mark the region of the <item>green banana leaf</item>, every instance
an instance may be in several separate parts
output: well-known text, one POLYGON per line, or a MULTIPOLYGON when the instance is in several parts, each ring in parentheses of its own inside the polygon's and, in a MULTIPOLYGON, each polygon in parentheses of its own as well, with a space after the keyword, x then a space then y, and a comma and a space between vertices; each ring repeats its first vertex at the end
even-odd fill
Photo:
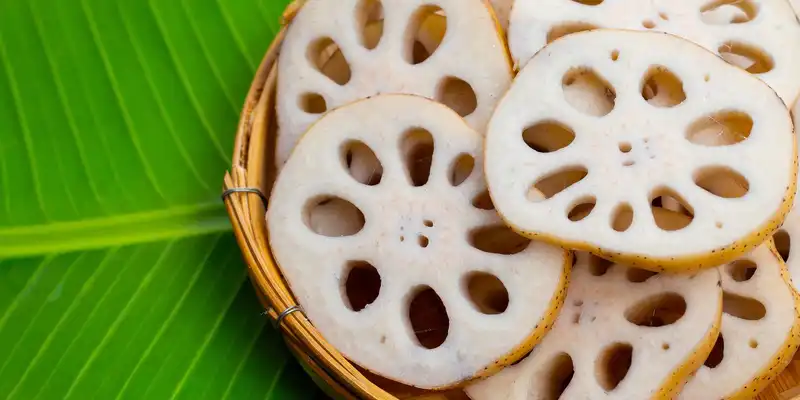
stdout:
POLYGON ((279 17, 288 0, 0 0, 0 398, 19 399, 305 399, 321 394, 290 354, 264 315, 250 284, 219 195, 224 171, 229 168, 239 110, 258 64, 278 28, 279 17))

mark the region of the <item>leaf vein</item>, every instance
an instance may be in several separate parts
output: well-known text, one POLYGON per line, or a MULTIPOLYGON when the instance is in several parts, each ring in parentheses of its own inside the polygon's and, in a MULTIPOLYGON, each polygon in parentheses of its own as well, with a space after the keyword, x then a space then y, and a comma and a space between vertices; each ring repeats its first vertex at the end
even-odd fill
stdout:
POLYGON ((130 298, 126 302, 122 310, 117 316, 112 324, 106 332, 100 342, 93 350, 89 358, 84 364, 64 396, 65 400, 69 398, 88 369, 92 365, 99 354, 100 350, 104 349, 107 343, 116 332, 120 325, 127 315, 132 305, 138 298, 144 288, 148 286, 154 275, 156 270, 160 268, 166 256, 174 245, 175 241, 170 241, 161 253, 154 266, 150 269, 142 280, 137 286, 136 290, 130 298))
POLYGON ((101 207, 102 212, 107 215, 108 211, 99 194, 90 169, 86 160, 86 153, 85 146, 78 133, 78 129, 74 117, 72 108, 67 100, 62 79, 51 55, 52 49, 44 38, 43 29, 38 18, 35 17, 36 13, 33 9, 33 3, 28 1, 28 7, 33 19, 39 41, 41 42, 44 49, 44 53, 51 73, 53 77, 58 97, 66 116, 70 134, 75 140, 81 165, 87 176, 90 189, 97 202, 101 207))
POLYGON ((137 363, 120 389, 116 399, 120 399, 144 361, 150 354, 158 341, 159 341, 178 313, 178 310, 182 307, 188 296, 201 274, 213 250, 219 244, 220 236, 214 239, 214 243, 208 246, 206 254, 200 263, 201 267, 196 269, 189 282, 178 301, 172 309, 168 317, 161 326, 145 350, 139 358, 137 363))
POLYGON ((142 67, 148 87, 153 95, 159 111, 167 126, 167 130, 170 136, 176 144, 177 150, 199 184, 206 190, 210 190, 209 185, 200 173, 188 152, 183 142, 176 133, 174 122, 167 111, 160 93, 156 88, 154 84, 150 67, 142 53, 140 45, 130 28, 130 21, 125 16, 125 12, 119 8, 119 3, 116 3, 123 23, 123 27, 131 43, 138 60, 142 67))
MULTIPOLYGON (((173 44, 166 32, 162 18, 156 10, 153 0, 147 2, 154 17, 161 36, 164 40, 171 60, 175 66, 179 76, 181 83, 189 97, 190 101, 207 133, 211 139, 216 149, 223 158, 226 163, 231 163, 231 156, 214 133, 210 123, 203 112, 196 94, 189 83, 189 79, 182 63, 180 62, 181 58, 178 56, 173 44)), ((235 106, 233 111, 236 112, 235 106)))
POLYGON ((82 10, 86 18, 92 34, 94 43, 98 50, 101 56, 106 74, 109 78, 115 97, 122 112, 123 118, 129 134, 139 157, 142 163, 146 176, 154 188, 156 192, 165 202, 169 203, 162 189, 157 181, 153 170, 144 154, 135 129, 131 117, 119 88, 119 84, 113 71, 108 55, 102 42, 90 8, 85 0, 81 0, 82 10))

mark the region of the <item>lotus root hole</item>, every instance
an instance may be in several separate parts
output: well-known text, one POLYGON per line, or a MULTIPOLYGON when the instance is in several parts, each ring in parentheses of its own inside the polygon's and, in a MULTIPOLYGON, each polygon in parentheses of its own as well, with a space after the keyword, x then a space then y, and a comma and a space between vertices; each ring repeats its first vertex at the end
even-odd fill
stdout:
POLYGON ((694 218, 694 212, 692 207, 679 195, 674 191, 668 188, 659 188, 653 192, 651 203, 651 210, 656 226, 665 231, 675 231, 683 229, 690 225, 694 218))
POLYGON ((427 248, 429 245, 430 241, 428 237, 424 235, 419 235, 418 238, 418 243, 421 248, 427 248))
POLYGON ((587 168, 582 166, 569 166, 544 176, 531 186, 526 195, 527 199, 532 202, 537 202, 549 199, 584 179, 588 174, 587 168))
POLYGON ((443 41, 447 33, 447 27, 448 23, 446 14, 440 7, 431 5, 425 5, 420 7, 412 14, 404 36, 405 49, 403 55, 409 64, 416 65, 424 62, 434 55, 443 41))
POLYGON ((686 135, 687 140, 696 145, 713 146, 720 146, 733 145, 747 139, 752 131, 753 121, 749 115, 743 112, 737 111, 723 111, 704 116, 692 123, 689 128, 686 135))
POLYGON ((596 6, 602 4, 604 0, 572 0, 573 2, 588 6, 596 6))
POLYGON ((459 186, 471 175, 474 169, 475 163, 474 157, 468 154, 460 154, 453 162, 450 168, 449 179, 452 186, 459 186))
POLYGON ((751 260, 747 259, 741 259, 733 262, 728 265, 726 269, 728 273, 734 281, 738 282, 742 282, 750 280, 754 275, 757 269, 757 265, 751 260))
POLYGON ((656 25, 653 21, 648 19, 649 20, 646 20, 642 21, 642 26, 647 29, 652 29, 656 27, 656 25))
POLYGON ((791 244, 791 238, 786 230, 781 229, 776 232, 773 236, 774 243, 777 250, 780 256, 784 262, 787 262, 790 256, 791 244))
POLYGON ((746 320, 760 320, 766 315, 766 309, 763 303, 755 299, 738 295, 725 291, 723 293, 723 312, 729 315, 746 320))
POLYGON ((416 187, 425 185, 428 182, 433 158, 434 148, 434 139, 430 132, 421 128, 414 128, 405 133, 401 141, 401 150, 404 159, 407 174, 410 184, 416 187))
POLYGON ((446 308, 440 297, 433 289, 428 286, 422 286, 412 290, 408 310, 408 316, 412 330, 417 342, 423 347, 429 349, 433 349, 442 345, 445 341, 448 335, 449 329, 449 319, 446 308))
POLYGON ((470 115, 477 109, 478 103, 477 96, 474 90, 470 84, 459 78, 450 76, 444 78, 439 84, 436 93, 436 100, 450 108, 462 117, 466 117, 470 115))
POLYGON ((370 147, 360 141, 353 140, 346 142, 342 148, 342 161, 349 174, 357 181, 365 185, 372 186, 379 184, 382 178, 383 172, 382 164, 370 147))
POLYGON ((752 74, 762 74, 771 71, 774 67, 774 60, 768 53, 759 47, 752 44, 748 44, 741 42, 730 41, 725 43, 718 48, 719 55, 728 63, 743 69, 752 74))
POLYGON ((672 292, 666 292, 649 296, 632 305, 625 310, 624 315, 629 322, 638 326, 649 327, 660 327, 673 324, 683 317, 687 308, 686 300, 679 294, 672 292))
POLYGON ((345 291, 346 303, 350 309, 357 312, 360 311, 376 300, 380 292, 381 284, 381 279, 380 275, 375 267, 366 261, 351 261, 346 264, 346 278, 344 286, 345 291))
POLYGON ((350 65, 337 44, 329 37, 323 37, 312 42, 309 46, 307 52, 307 59, 315 69, 339 85, 345 85, 350 81, 352 74, 350 65))
POLYGON ((749 343, 750 348, 756 349, 758 347, 758 343, 757 340, 753 339, 751 339, 750 338, 749 343))
POLYGON ((566 353, 560 353, 548 364, 548 372, 545 383, 544 400, 556 400, 560 399, 572 380, 574 373, 574 366, 572 358, 566 353))
POLYGON ((580 199, 575 205, 571 207, 567 214, 567 218, 571 221, 575 222, 580 221, 586 218, 593 211, 596 204, 596 197, 591 196, 584 198, 580 199))
POLYGON ((620 51, 615 49, 611 53, 611 59, 612 61, 616 61, 619 59, 620 51))
MULTIPOLYGON (((511 366, 516 365, 520 363, 529 357, 532 352, 532 350, 526 353, 520 358, 512 363, 511 366)), ((466 395, 465 399, 469 399, 468 395, 467 397, 466 395)))
POLYGON ((758 6, 751 0, 718 0, 705 5, 700 9, 702 22, 712 25, 718 25, 737 24, 749 22, 755 18, 758 14, 758 6))
POLYGON ((473 207, 483 210, 494 210, 495 208, 490 196, 488 190, 484 190, 477 195, 473 198, 472 203, 473 207))
POLYGON ((611 228, 618 232, 623 232, 627 231, 632 224, 633 220, 634 212, 630 204, 626 203, 622 203, 617 206, 612 213, 611 221, 611 228))
POLYGON ((610 113, 615 108, 616 94, 614 89, 607 80, 603 78, 592 69, 587 67, 579 67, 568 70, 562 79, 562 87, 565 100, 577 111, 584 114, 592 116, 601 117, 610 113))
POLYGON ((493 275, 483 272, 474 272, 467 275, 465 278, 467 296, 476 310, 484 314, 501 314, 507 310, 509 303, 509 294, 505 286, 500 279, 493 275))
POLYGON ((607 391, 610 391, 616 388, 626 376, 632 363, 633 352, 633 348, 630 344, 617 342, 610 345, 602 350, 595 363, 595 372, 596 378, 601 387, 607 391))
POLYGON ((356 19, 359 29, 360 38, 362 46, 369 50, 376 48, 382 39, 384 26, 384 8, 381 0, 361 0, 356 8, 356 19))
POLYGON ((317 93, 305 93, 300 96, 298 100, 299 106, 304 112, 311 114, 321 114, 327 112, 327 105, 326 101, 323 96, 317 93))
POLYGON ((319 196, 308 201, 304 208, 303 219, 307 227, 316 233, 323 236, 334 237, 352 236, 361 231, 365 224, 365 218, 361 210, 352 203, 339 197, 331 196, 319 196))
POLYGON ((656 107, 667 108, 677 106, 687 99, 684 91, 682 81, 673 73, 664 66, 656 65, 649 68, 642 79, 641 90, 641 94, 645 101, 656 107))
POLYGON ((574 131, 564 124, 554 121, 542 121, 534 124, 523 131, 522 136, 524 143, 533 150, 539 153, 550 153, 564 148, 568 146, 574 141, 575 137, 574 131))
POLYGON ((642 283, 648 280, 652 277, 659 274, 656 272, 647 270, 633 267, 627 269, 626 273, 626 277, 629 282, 636 283, 642 283))
POLYGON ((724 357, 724 339, 722 333, 720 333, 708 357, 704 363, 705 366, 712 369, 717 367, 722 361, 724 357))
POLYGON ((608 270, 613 264, 611 261, 604 259, 593 254, 589 254, 589 269, 590 273, 594 276, 600 276, 605 275, 608 270))
POLYGON ((709 166, 699 169, 694 175, 694 181, 697 186, 716 196, 724 198, 740 198, 746 195, 749 191, 749 183, 746 178, 736 171, 728 167, 720 166, 709 166))
POLYGON ((546 38, 547 44, 551 43, 556 40, 567 35, 580 32, 598 29, 598 26, 586 23, 580 22, 566 22, 553 26, 548 32, 546 38))
POLYGON ((469 232, 468 236, 469 244, 473 247, 487 253, 506 255, 511 255, 519 253, 527 248, 531 240, 521 236, 505 225, 494 225, 477 228, 469 232))

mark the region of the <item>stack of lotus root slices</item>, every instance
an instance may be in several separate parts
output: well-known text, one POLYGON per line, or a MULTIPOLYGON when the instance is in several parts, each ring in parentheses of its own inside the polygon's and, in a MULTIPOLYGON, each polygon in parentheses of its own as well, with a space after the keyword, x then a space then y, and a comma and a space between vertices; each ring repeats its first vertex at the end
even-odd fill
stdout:
POLYGON ((277 64, 275 167, 278 173, 266 217, 271 251, 301 308, 322 337, 362 370, 403 385, 428 390, 462 389, 470 399, 711 399, 755 397, 788 366, 800 342, 797 292, 790 278, 800 279, 800 252, 790 247, 800 240, 800 211, 793 211, 797 182, 797 144, 791 110, 800 91, 800 24, 789 0, 309 0, 302 2, 287 29, 277 64))

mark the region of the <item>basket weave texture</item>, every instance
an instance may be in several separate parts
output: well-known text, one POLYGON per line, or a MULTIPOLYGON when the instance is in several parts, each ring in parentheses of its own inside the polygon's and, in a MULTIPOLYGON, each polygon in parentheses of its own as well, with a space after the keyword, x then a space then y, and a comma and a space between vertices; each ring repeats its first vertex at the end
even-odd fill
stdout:
MULTIPOLYGON (((224 177, 223 191, 240 188, 258 189, 258 192, 227 192, 224 199, 236 238, 248 268, 248 273, 265 310, 265 314, 281 332, 290 350, 321 389, 332 398, 390 400, 398 399, 441 400, 469 399, 462 391, 431 392, 409 387, 377 376, 356 367, 325 340, 300 310, 294 308, 297 304, 271 253, 267 239, 265 214, 268 198, 275 176, 273 157, 277 124, 275 116, 275 101, 277 77, 277 60, 287 27, 305 0, 298 0, 288 5, 281 22, 282 28, 273 41, 256 73, 243 107, 235 141, 232 168, 224 177)), ((800 399, 800 351, 783 373, 756 398, 759 400, 779 400, 800 399)))

